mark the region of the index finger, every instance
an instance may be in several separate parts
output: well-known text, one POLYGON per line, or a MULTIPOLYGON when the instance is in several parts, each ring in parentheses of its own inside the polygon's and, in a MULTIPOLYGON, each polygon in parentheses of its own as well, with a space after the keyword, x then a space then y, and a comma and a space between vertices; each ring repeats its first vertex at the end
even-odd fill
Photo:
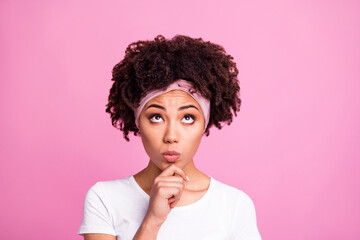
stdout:
POLYGON ((165 169, 159 176, 174 176, 172 175, 177 174, 181 176, 185 181, 189 181, 188 180, 185 173, 181 168, 175 166, 175 165, 171 165, 165 169))

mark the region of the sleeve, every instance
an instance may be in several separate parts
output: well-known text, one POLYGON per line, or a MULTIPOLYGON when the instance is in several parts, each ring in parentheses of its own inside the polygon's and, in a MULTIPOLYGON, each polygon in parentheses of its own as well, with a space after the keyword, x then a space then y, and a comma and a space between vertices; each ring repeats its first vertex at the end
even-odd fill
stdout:
POLYGON ((112 219, 109 213, 108 208, 101 186, 101 182, 98 182, 90 188, 86 195, 84 202, 83 218, 78 233, 79 235, 87 233, 99 233, 108 234, 116 236, 116 232, 115 231, 112 223, 112 219))
POLYGON ((249 196, 244 193, 243 194, 242 198, 238 200, 238 204, 237 204, 233 222, 233 234, 231 239, 238 240, 261 240, 261 237, 257 227, 256 213, 254 204, 253 203, 249 196))

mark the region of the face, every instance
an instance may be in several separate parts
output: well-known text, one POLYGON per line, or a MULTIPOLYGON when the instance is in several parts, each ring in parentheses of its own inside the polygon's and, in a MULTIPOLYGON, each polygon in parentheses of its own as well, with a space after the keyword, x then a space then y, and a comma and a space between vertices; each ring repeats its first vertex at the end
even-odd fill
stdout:
POLYGON ((185 92, 180 90, 175 90, 163 94, 156 97, 147 102, 140 115, 139 120, 140 135, 145 149, 152 163, 156 165, 159 169, 163 170, 171 164, 173 164, 183 169, 192 161, 200 143, 204 131, 205 121, 201 108, 197 102, 189 95, 185 92), (168 151, 174 151, 178 153, 170 152, 168 151))

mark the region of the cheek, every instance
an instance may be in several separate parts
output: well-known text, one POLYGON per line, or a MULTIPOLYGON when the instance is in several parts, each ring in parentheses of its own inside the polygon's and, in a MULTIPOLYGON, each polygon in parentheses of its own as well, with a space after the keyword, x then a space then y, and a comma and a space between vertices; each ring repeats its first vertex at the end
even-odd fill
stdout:
POLYGON ((140 136, 141 136, 142 142, 145 149, 148 154, 150 154, 156 150, 158 148, 157 143, 159 142, 157 138, 160 135, 150 131, 144 131, 146 132, 142 132, 140 136))
POLYGON ((200 133, 195 133, 197 134, 191 133, 190 132, 184 140, 186 143, 186 144, 192 155, 196 152, 198 148, 202 138, 202 132, 200 133))

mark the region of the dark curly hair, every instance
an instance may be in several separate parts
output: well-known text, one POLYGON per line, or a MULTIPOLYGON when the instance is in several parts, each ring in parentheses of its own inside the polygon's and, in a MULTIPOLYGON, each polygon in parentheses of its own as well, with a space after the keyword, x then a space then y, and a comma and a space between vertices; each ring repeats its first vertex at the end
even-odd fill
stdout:
POLYGON ((240 86, 237 78, 238 70, 232 56, 227 54, 222 46, 203 40, 200 38, 195 39, 184 35, 177 35, 171 39, 167 39, 160 34, 152 41, 138 41, 130 44, 126 49, 124 59, 114 66, 112 73, 112 81, 114 81, 109 94, 106 112, 110 113, 113 126, 120 129, 123 133, 124 138, 129 142, 128 133, 133 130, 135 137, 140 132, 135 123, 135 118, 133 109, 137 108, 141 99, 151 90, 165 88, 172 83, 179 79, 187 80, 193 83, 195 90, 200 92, 204 97, 210 100, 210 116, 209 123, 205 131, 207 137, 209 134, 209 129, 213 124, 219 129, 223 128, 220 123, 224 122, 230 125, 233 118, 233 113, 237 116, 236 112, 240 110, 241 100, 239 97, 240 86))

